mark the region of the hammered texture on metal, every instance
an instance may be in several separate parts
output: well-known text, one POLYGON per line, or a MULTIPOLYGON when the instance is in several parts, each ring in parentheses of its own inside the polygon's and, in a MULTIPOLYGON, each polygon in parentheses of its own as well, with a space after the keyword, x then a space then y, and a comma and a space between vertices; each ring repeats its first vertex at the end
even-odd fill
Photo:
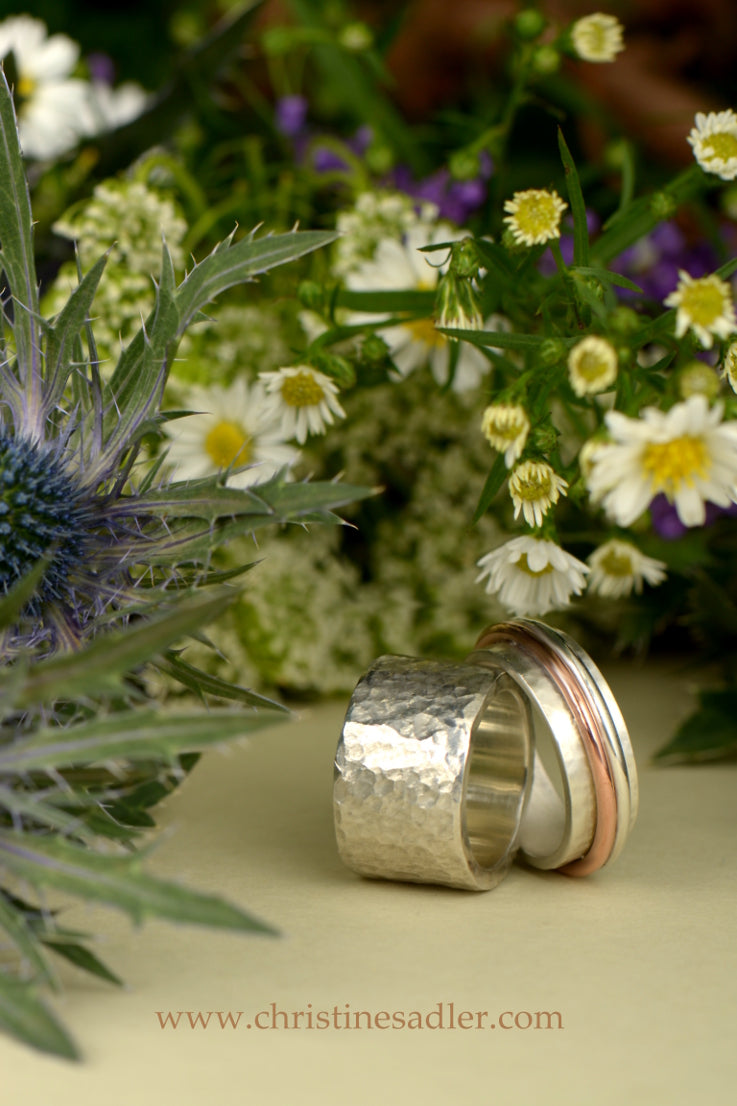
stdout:
POLYGON ((508 867, 507 859, 492 870, 479 867, 469 850, 463 823, 464 777, 472 728, 495 682, 494 675, 475 665, 434 662, 406 657, 380 657, 357 685, 348 710, 336 756, 334 796, 336 835, 341 859, 356 872, 368 876, 486 890, 500 881, 508 867))

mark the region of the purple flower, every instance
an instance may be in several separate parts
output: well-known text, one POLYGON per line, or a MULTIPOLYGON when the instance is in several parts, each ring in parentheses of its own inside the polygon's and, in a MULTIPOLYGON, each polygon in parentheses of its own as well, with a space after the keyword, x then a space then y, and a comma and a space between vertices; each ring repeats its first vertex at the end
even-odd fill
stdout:
POLYGON ((115 78, 115 67, 112 58, 107 54, 100 52, 93 52, 88 55, 86 60, 90 75, 93 81, 112 86, 115 78))
POLYGON ((480 156, 480 169, 478 177, 467 180, 455 180, 447 168, 440 169, 420 181, 416 181, 408 167, 399 165, 394 171, 390 182, 394 187, 410 196, 422 201, 431 202, 438 207, 440 216, 462 226, 484 202, 487 194, 486 182, 491 175, 493 168, 492 160, 485 151, 480 156))
MULTIPOLYGON (((665 495, 659 493, 650 504, 650 511, 653 528, 660 537, 666 540, 676 540, 684 535, 690 528, 683 524, 678 515, 674 504, 669 501, 665 495)), ((711 503, 707 503, 704 526, 711 526, 718 518, 726 516, 737 517, 737 503, 725 508, 711 503)))
POLYGON ((308 101, 300 95, 289 95, 280 98, 276 103, 275 114, 275 124, 278 132, 292 139, 303 132, 308 110, 308 101))
MULTIPOLYGON (((692 245, 688 243, 680 228, 673 222, 668 221, 660 224, 648 235, 623 252, 613 263, 613 269, 628 277, 640 286, 647 297, 661 302, 677 287, 679 270, 684 270, 697 279, 714 271, 719 262, 715 252, 709 244, 702 240, 692 245)), ((636 298, 637 294, 625 289, 617 289, 618 294, 624 299, 636 298)))

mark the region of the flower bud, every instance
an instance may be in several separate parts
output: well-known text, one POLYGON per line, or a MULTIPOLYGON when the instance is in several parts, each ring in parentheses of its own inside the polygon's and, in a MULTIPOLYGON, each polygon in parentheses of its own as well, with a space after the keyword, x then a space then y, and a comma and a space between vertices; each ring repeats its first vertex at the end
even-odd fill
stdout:
POLYGON ((529 41, 533 40, 539 36, 546 27, 547 22, 543 14, 535 8, 527 8, 519 12, 514 20, 514 28, 517 34, 521 39, 529 41))

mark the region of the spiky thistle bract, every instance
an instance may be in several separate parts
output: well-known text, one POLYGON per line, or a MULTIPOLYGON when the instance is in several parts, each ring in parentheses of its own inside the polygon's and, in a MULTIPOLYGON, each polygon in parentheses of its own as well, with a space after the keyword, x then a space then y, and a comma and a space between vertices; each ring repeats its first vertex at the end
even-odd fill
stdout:
POLYGON ((160 464, 142 449, 144 439, 160 427, 163 386, 180 337, 199 312, 222 291, 330 242, 330 233, 301 232, 224 241, 178 283, 165 245, 154 310, 121 355, 109 381, 100 379, 89 313, 105 257, 85 273, 63 310, 50 321, 40 315, 34 259, 31 209, 10 91, 0 70, 0 263, 3 275, 0 350, 0 752, 0 931, 18 957, 0 968, 0 1027, 35 1047, 70 1057, 77 1049, 43 1000, 42 989, 57 985, 49 952, 114 983, 116 978, 87 947, 83 935, 66 930, 49 904, 48 892, 71 894, 120 907, 136 921, 151 913, 182 921, 257 931, 267 927, 230 904, 146 875, 134 845, 141 831, 154 823, 148 810, 185 772, 196 749, 263 726, 270 715, 252 707, 277 705, 190 666, 175 645, 221 614, 235 596, 231 572, 219 575, 210 564, 218 544, 276 522, 335 520, 334 509, 369 492, 336 483, 288 483, 281 476, 250 490, 232 488, 220 476, 193 482, 166 482, 160 464), (148 665, 158 669, 216 708, 166 712, 146 696, 148 665))

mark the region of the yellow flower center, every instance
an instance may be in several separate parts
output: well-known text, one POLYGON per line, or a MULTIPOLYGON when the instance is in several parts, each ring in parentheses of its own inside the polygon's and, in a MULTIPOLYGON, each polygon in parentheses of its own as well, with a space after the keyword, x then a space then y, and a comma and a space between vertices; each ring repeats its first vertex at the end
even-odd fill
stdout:
POLYGON ((403 324, 410 333, 414 341, 420 342, 432 348, 441 348, 446 344, 447 340, 445 336, 438 332, 432 319, 428 318, 409 320, 403 324))
POLYGON ((247 464, 251 456, 251 439, 238 424, 225 420, 221 420, 209 431, 205 439, 205 450, 216 466, 221 469, 227 468, 236 462, 240 465, 247 464))
POLYGON ((726 132, 709 135, 704 144, 704 151, 710 158, 717 158, 727 161, 737 157, 737 137, 735 134, 726 132))
POLYGON ((692 486, 696 478, 706 476, 710 466, 710 458, 704 442, 701 438, 685 435, 664 443, 651 443, 646 446, 642 458, 642 463, 652 482, 653 491, 674 491, 682 484, 692 486))
POLYGON ((296 407, 316 406, 324 400, 325 394, 322 387, 312 374, 306 371, 300 371, 290 376, 285 378, 281 387, 281 395, 284 402, 289 406, 296 407))
POLYGON ((610 366, 607 360, 599 353, 595 351, 589 350, 579 354, 577 358, 575 367, 577 372, 589 383, 594 383, 609 372, 610 366))
POLYGON ((537 578, 553 572, 553 568, 552 564, 548 563, 540 570, 532 570, 529 564, 527 554, 523 553, 519 560, 516 563, 516 567, 528 575, 537 578))
POLYGON ((552 195, 543 191, 539 191, 534 194, 521 198, 515 216, 517 226, 522 233, 536 239, 540 234, 546 234, 552 237, 557 235, 560 216, 560 212, 552 195))
POLYGON ((631 559, 626 553, 610 550, 601 559, 599 563, 601 568, 606 574, 616 577, 627 577, 633 575, 633 567, 631 559))
POLYGON ((17 95, 20 100, 26 100, 32 96, 36 88, 36 83, 35 79, 26 75, 19 75, 16 85, 16 89, 17 95))
POLYGON ((709 327, 719 319, 726 307, 725 293, 708 278, 702 278, 685 287, 681 294, 680 307, 695 324, 705 327, 709 327))
POLYGON ((533 501, 548 498, 551 493, 552 483, 549 475, 547 473, 536 476, 527 478, 517 478, 514 483, 514 495, 518 498, 525 501, 533 501))

